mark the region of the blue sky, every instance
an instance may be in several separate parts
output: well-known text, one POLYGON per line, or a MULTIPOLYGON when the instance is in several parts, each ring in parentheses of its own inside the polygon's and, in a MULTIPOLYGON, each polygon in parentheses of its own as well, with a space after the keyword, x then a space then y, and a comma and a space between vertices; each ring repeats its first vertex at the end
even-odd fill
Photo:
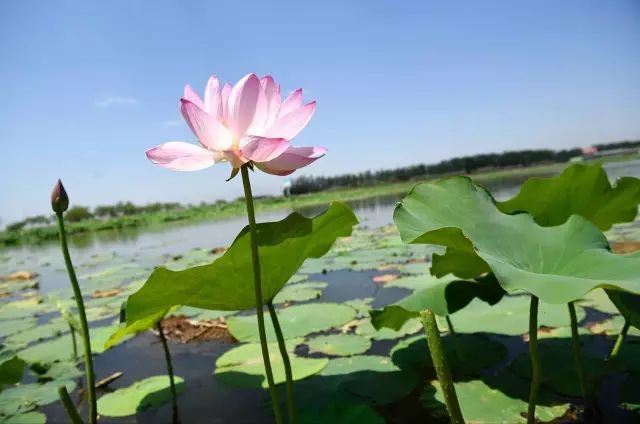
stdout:
MULTIPOLYGON (((330 153, 299 174, 330 174, 435 162, 452 156, 502 150, 541 147, 563 148, 615 140, 640 138, 640 2, 633 0, 375 1, 202 1, 51 1, 9 0, 0 1, 0 94, 0 142, 4 158, 0 173, 0 216, 4 223, 32 214, 49 213, 49 192, 56 179, 61 176, 75 205, 109 204, 119 200, 196 202, 241 196, 240 180, 224 181, 230 171, 227 164, 194 173, 178 173, 152 166, 143 155, 147 148, 168 140, 194 141, 178 110, 178 101, 186 82, 201 91, 211 73, 233 83, 247 73, 272 74, 286 92, 302 86, 308 100, 318 100, 317 112, 308 127, 293 141, 297 145, 325 145, 330 153)), ((277 193, 281 179, 262 174, 253 178, 256 193, 277 193)))

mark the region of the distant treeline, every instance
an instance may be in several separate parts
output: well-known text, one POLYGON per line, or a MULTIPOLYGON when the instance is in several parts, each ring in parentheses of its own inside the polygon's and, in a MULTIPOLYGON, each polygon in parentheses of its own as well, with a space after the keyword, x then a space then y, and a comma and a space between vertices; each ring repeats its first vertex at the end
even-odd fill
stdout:
MULTIPOLYGON (((316 192, 334 188, 347 187, 358 187, 382 183, 406 181, 414 179, 433 177, 459 173, 470 174, 481 169, 497 169, 513 167, 522 167, 547 162, 565 162, 574 157, 582 156, 582 150, 578 148, 554 151, 549 149, 510 151, 499 153, 482 154, 453 158, 434 164, 421 164, 393 169, 374 171, 367 171, 355 174, 346 174, 330 177, 316 176, 302 176, 292 181, 291 194, 302 194, 316 192)), ((640 140, 593 145, 600 151, 636 147, 640 147, 640 140)))
MULTIPOLYGON (((133 216, 142 213, 152 213, 179 209, 184 207, 179 203, 165 203, 157 202, 142 206, 136 205, 131 202, 120 202, 114 205, 98 206, 92 209, 82 206, 75 206, 70 208, 65 214, 65 219, 69 222, 78 222, 96 218, 113 218, 129 216, 133 216)), ((54 215, 49 216, 39 215, 40 216, 28 217, 23 220, 9 224, 6 228, 7 231, 18 231, 27 228, 52 224, 55 219, 54 215)))

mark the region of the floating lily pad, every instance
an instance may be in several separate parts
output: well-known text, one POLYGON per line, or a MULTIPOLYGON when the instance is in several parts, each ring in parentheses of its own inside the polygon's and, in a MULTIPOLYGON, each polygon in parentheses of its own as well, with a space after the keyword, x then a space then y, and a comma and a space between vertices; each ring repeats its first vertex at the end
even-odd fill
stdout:
POLYGON ((14 416, 32 410, 38 406, 46 405, 55 402, 59 400, 57 390, 59 386, 65 385, 70 393, 75 389, 76 383, 71 380, 67 381, 53 381, 42 384, 34 383, 24 384, 9 388, 7 388, 0 393, 0 417, 14 416))
MULTIPOLYGON (((582 394, 579 384, 570 339, 565 339, 560 343, 544 343, 551 340, 544 340, 539 343, 539 354, 542 365, 542 382, 547 386, 553 388, 556 392, 571 396, 581 396, 582 394)), ((522 354, 515 358, 509 367, 516 373, 528 379, 531 377, 531 362, 528 354, 522 354)), ((588 355, 586 349, 582 349, 582 360, 584 369, 587 375, 596 375, 601 369, 604 361, 600 358, 594 358, 588 355)))
POLYGON ((276 296, 273 301, 273 304, 293 302, 300 302, 319 298, 322 293, 322 290, 328 286, 328 283, 322 282, 307 282, 303 283, 291 284, 285 286, 276 296))
MULTIPOLYGON (((254 388, 259 387, 268 388, 262 356, 260 343, 250 343, 241 345, 226 352, 217 359, 214 373, 219 381, 223 384, 236 387, 254 388)), ((301 338, 286 341, 286 346, 291 364, 294 381, 304 379, 321 371, 329 363, 326 358, 315 359, 299 357, 293 353, 295 346, 303 342, 301 338)), ((269 353, 275 384, 280 384, 286 381, 283 362, 276 342, 268 344, 269 353)))
POLYGON ((11 416, 4 417, 0 417, 0 424, 46 424, 46 415, 40 412, 35 411, 31 411, 11 416))
MULTIPOLYGON (((436 244, 471 254, 475 254, 487 264, 506 291, 526 291, 535 295, 544 303, 566 303, 580 298, 585 294, 598 287, 613 287, 640 294, 640 256, 615 254, 610 252, 608 242, 602 232, 589 221, 578 215, 572 215, 564 224, 553 227, 539 227, 528 214, 506 215, 498 210, 491 195, 466 177, 454 177, 416 185, 397 207, 394 213, 394 220, 400 229, 403 240, 408 243, 436 244)), ((477 269, 480 274, 485 269, 477 269)))
MULTIPOLYGON (((466 382, 459 382, 455 384, 457 395, 465 421, 469 423, 488 424, 504 424, 527 423, 522 413, 526 413, 528 405, 525 401, 510 396, 489 386, 482 381, 475 380, 466 382)), ((434 415, 447 420, 448 416, 444 403, 444 395, 437 380, 426 387, 421 399, 423 406, 434 415)), ((556 406, 536 406, 536 417, 545 422, 562 415, 566 412, 568 405, 560 405, 556 406)))
POLYGON ((24 317, 20 319, 0 319, 0 337, 5 337, 10 336, 14 334, 18 334, 22 332, 36 327, 37 323, 37 319, 32 317, 24 317))
MULTIPOLYGON (((170 383, 169 376, 162 376, 149 377, 136 382, 129 386, 104 395, 97 400, 98 414, 105 416, 117 417, 130 416, 149 408, 161 405, 171 400, 170 383)), ((179 393, 183 392, 185 388, 184 381, 181 377, 174 376, 176 391, 179 393)))
POLYGON ((606 313, 613 314, 619 314, 618 310, 611 300, 608 297, 606 292, 602 289, 596 289, 586 294, 583 298, 579 300, 579 304, 582 306, 590 307, 606 313))
POLYGON ((33 328, 26 329, 18 333, 13 334, 5 339, 6 343, 12 346, 25 346, 30 343, 40 341, 49 338, 62 335, 64 333, 69 331, 69 326, 63 319, 59 318, 60 319, 53 319, 46 323, 37 326, 33 328))
POLYGON ((4 386, 18 383, 22 378, 24 370, 25 362, 16 355, 14 351, 5 348, 0 351, 0 392, 4 387, 4 386))
POLYGON ((353 299, 342 303, 345 305, 351 307, 356 310, 356 317, 358 318, 367 317, 369 314, 369 310, 371 309, 370 305, 375 299, 371 297, 367 297, 369 298, 353 299))
POLYGON ((392 402, 405 396, 413 390, 418 381, 417 373, 403 371, 392 363, 389 357, 370 355, 360 355, 349 357, 331 359, 325 369, 320 373, 318 379, 322 378, 324 389, 332 391, 340 390, 372 405, 380 405, 392 402))
MULTIPOLYGON (((507 349, 503 344, 480 335, 474 335, 458 334, 455 341, 451 335, 444 336, 442 339, 446 354, 452 370, 456 375, 467 374, 474 374, 501 364, 507 358, 507 349), (456 341, 460 350, 460 355, 456 349, 456 341)), ((429 369, 433 368, 430 352, 424 334, 399 341, 391 350, 390 353, 393 363, 403 369, 429 369)))
POLYGON ((68 361, 70 362, 54 362, 43 366, 33 367, 31 371, 36 370, 34 373, 37 377, 39 382, 45 382, 55 380, 72 380, 83 375, 83 373, 79 370, 74 362, 68 361))
MULTIPOLYGON (((327 330, 341 325, 355 318, 356 312, 353 308, 345 305, 330 303, 312 303, 310 304, 298 305, 277 310, 278 318, 285 338, 293 338, 303 336, 312 333, 327 330)), ((227 321, 231 334, 240 341, 249 342, 259 342, 257 319, 255 315, 230 317, 227 321)), ((266 320, 267 340, 275 340, 275 333, 270 320, 266 320)))
POLYGON ((377 424, 384 424, 384 419, 380 416, 369 406, 362 404, 357 404, 342 402, 335 402, 322 409, 308 410, 302 412, 299 417, 299 422, 303 424, 324 424, 328 423, 335 424, 352 424, 356 423, 377 424))
MULTIPOLYGON (((482 332, 509 335, 520 335, 528 332, 530 300, 529 296, 509 296, 504 298, 497 304, 491 307, 477 299, 471 302, 468 306, 451 317, 456 331, 466 333, 482 332)), ((556 327, 570 326, 570 320, 567 306, 542 303, 539 305, 538 320, 539 326, 556 327)), ((578 322, 582 321, 586 315, 585 310, 576 305, 576 311, 578 322)))
POLYGON ((351 334, 335 334, 333 335, 318 336, 311 339, 307 342, 310 353, 322 353, 335 356, 347 356, 359 354, 366 352, 371 346, 371 340, 362 336, 351 334))
POLYGON ((408 319, 397 331, 389 328, 381 328, 378 330, 373 326, 370 319, 363 319, 356 328, 355 333, 362 336, 369 336, 376 340, 390 340, 399 338, 416 332, 422 329, 422 325, 419 319, 408 319))

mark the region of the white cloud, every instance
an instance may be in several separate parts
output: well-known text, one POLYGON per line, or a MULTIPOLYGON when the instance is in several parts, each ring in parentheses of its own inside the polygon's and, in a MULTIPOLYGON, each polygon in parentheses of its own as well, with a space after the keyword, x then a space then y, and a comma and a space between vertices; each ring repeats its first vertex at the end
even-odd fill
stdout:
POLYGON ((134 97, 128 96, 103 95, 95 101, 95 106, 101 108, 107 108, 112 106, 121 105, 133 105, 138 103, 138 99, 134 97))

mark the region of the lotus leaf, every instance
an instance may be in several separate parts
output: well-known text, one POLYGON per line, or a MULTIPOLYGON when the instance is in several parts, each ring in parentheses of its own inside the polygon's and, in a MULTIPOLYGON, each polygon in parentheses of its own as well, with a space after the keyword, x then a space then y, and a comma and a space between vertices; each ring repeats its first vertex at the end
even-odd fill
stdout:
POLYGON ((310 353, 323 353, 328 355, 341 356, 347 356, 359 354, 366 352, 371 346, 371 342, 369 338, 353 334, 335 334, 331 335, 317 336, 307 341, 310 353))
MULTIPOLYGON (((98 412, 101 415, 115 417, 120 417, 133 415, 148 408, 158 406, 170 401, 171 397, 169 376, 152 376, 136 382, 129 386, 104 395, 97 400, 98 412)), ((178 393, 184 391, 185 385, 182 378, 175 376, 175 386, 178 393)))

